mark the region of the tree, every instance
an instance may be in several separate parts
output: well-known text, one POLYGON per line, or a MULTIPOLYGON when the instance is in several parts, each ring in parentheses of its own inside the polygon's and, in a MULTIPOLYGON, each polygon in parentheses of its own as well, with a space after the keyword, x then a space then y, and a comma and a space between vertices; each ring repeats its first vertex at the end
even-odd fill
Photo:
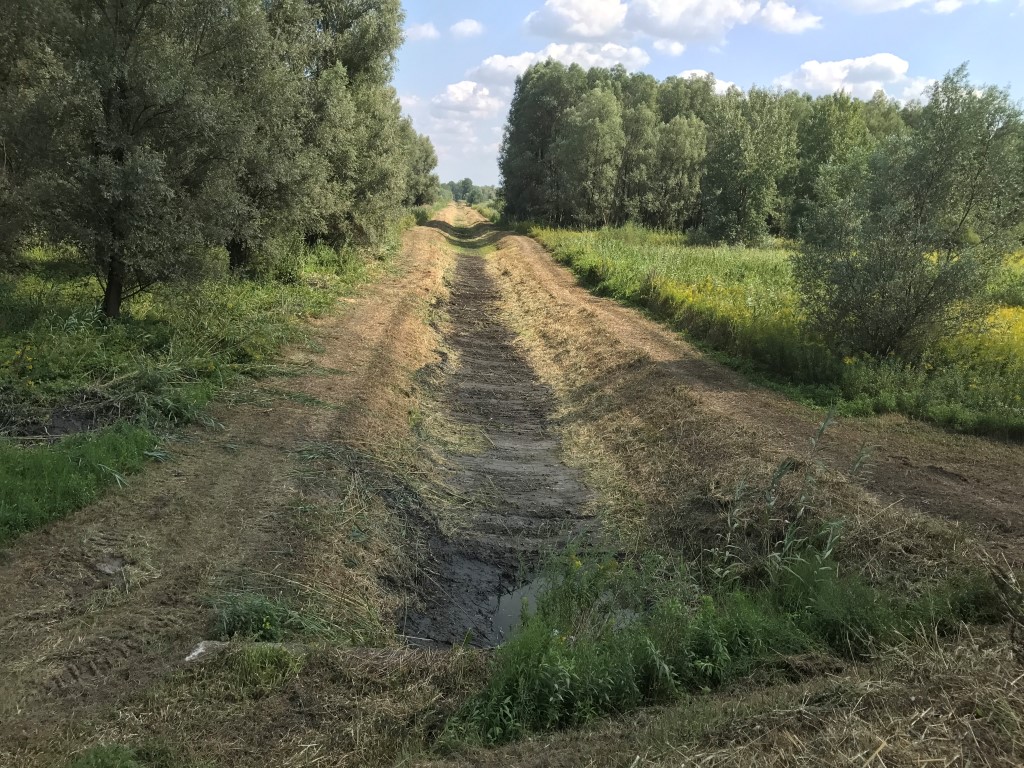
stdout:
POLYGON ((863 104, 842 92, 817 98, 813 103, 809 117, 800 123, 798 129, 798 155, 795 176, 794 201, 793 206, 794 234, 798 233, 809 208, 814 204, 815 187, 823 168, 830 164, 843 165, 855 153, 868 147, 872 141, 863 117, 863 104))
POLYGON ((1006 91, 991 87, 980 89, 971 84, 963 65, 934 86, 911 135, 893 137, 872 153, 863 153, 846 164, 829 166, 818 185, 806 243, 795 261, 795 272, 809 317, 825 337, 833 340, 841 351, 914 358, 940 337, 963 330, 986 315, 985 288, 1011 248, 1019 245, 1024 214, 1024 122, 1006 91))
POLYGON ((506 214, 513 219, 534 217, 552 220, 560 203, 560 189, 556 187, 552 153, 558 127, 565 112, 579 102, 588 91, 586 72, 577 65, 567 67, 559 62, 548 61, 530 67, 517 81, 499 157, 499 166, 503 182, 506 214))
POLYGON ((583 226, 606 225, 610 223, 615 206, 615 189, 625 141, 619 104, 614 95, 602 89, 596 89, 585 96, 581 102, 567 111, 560 123, 558 135, 551 151, 555 189, 560 193, 556 204, 557 220, 583 226))
POLYGON ((622 114, 622 127, 624 135, 624 145, 615 192, 615 219, 619 223, 652 219, 651 210, 654 203, 652 184, 657 162, 658 142, 658 120, 654 110, 642 103, 637 106, 626 107, 622 114))
POLYGON ((670 229, 681 229, 694 219, 700 195, 700 187, 706 155, 707 129, 698 118, 677 116, 667 123, 658 127, 657 142, 651 182, 651 201, 648 224, 670 229))
POLYGON ((36 212, 33 220, 54 239, 74 242, 91 260, 105 286, 103 310, 111 318, 119 317, 124 297, 159 281, 197 273, 209 243, 227 240, 232 215, 246 206, 237 181, 260 127, 250 109, 252 83, 266 83, 266 70, 277 66, 265 11, 256 0, 227 0, 215 6, 200 0, 159 3, 152 0, 49 0, 41 3, 32 30, 34 55, 21 62, 17 109, 7 130, 22 164, 19 193, 36 212))
POLYGON ((702 185, 702 203, 706 230, 713 238, 757 244, 767 236, 769 220, 780 217, 779 181, 796 162, 796 131, 780 94, 753 88, 745 95, 732 90, 719 100, 714 118, 710 124, 707 169, 702 185))

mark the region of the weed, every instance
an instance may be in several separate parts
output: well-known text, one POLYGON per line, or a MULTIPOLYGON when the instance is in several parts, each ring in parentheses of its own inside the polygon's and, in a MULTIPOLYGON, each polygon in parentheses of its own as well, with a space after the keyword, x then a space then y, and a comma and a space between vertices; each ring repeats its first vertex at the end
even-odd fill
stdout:
POLYGON ((336 635, 336 629, 330 622, 317 616, 296 611, 284 601, 253 592, 241 592, 222 595, 213 601, 214 614, 212 630, 214 636, 223 639, 242 638, 259 642, 279 642, 290 637, 333 639, 336 635))
POLYGON ((45 524, 96 499, 106 487, 115 484, 122 486, 127 483, 126 476, 139 471, 152 453, 156 440, 146 428, 128 425, 119 425, 88 435, 75 436, 52 445, 21 445, 0 440, 0 545, 7 543, 23 532, 45 524))
POLYGON ((265 645, 247 645, 230 652, 224 660, 224 667, 229 684, 235 691, 244 697, 253 698, 264 696, 280 687, 284 683, 298 674, 303 662, 282 646, 265 645))
POLYGON ((70 768, 144 768, 143 764, 137 760, 134 751, 120 745, 102 745, 91 748, 70 763, 70 768))

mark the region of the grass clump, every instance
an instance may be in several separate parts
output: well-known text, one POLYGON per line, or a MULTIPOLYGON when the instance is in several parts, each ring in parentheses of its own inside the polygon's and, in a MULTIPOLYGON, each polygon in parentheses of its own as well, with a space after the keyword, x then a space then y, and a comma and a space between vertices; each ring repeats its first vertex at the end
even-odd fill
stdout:
POLYGON ((869 357, 840 357, 810 331, 800 308, 787 249, 691 245, 684 234, 655 232, 629 226, 619 229, 584 232, 534 228, 529 231, 596 291, 642 307, 721 355, 724 361, 804 402, 835 408, 840 415, 853 416, 897 411, 963 431, 1024 440, 1024 310, 1015 297, 1017 288, 1024 286, 1024 265, 1011 258, 993 295, 1003 304, 992 314, 984 331, 942 340, 917 363, 869 357))
POLYGON ((264 696, 277 689, 288 680, 296 676, 301 670, 301 660, 283 647, 274 645, 258 645, 244 646, 229 653, 224 662, 229 685, 243 696, 252 698, 264 696))
POLYGON ((0 440, 0 545, 6 544, 23 532, 39 527, 96 499, 109 485, 124 485, 126 476, 139 471, 148 460, 156 443, 155 437, 144 427, 121 424, 88 436, 78 435, 53 445, 20 445, 0 440))
POLYGON ((71 762, 69 768, 145 768, 144 764, 137 760, 134 750, 118 745, 101 745, 89 749, 71 762))
POLYGON ((212 630, 215 637, 226 640, 238 638, 259 642, 279 642, 295 637, 335 639, 336 629, 331 623, 320 617, 300 612, 291 607, 286 601, 254 592, 227 593, 213 601, 214 614, 212 630))

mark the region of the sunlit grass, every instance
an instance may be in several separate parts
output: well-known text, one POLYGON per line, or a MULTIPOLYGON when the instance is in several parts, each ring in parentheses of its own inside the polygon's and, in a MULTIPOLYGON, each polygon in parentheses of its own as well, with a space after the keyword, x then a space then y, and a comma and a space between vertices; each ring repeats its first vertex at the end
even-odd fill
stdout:
POLYGON ((801 312, 787 249, 689 245, 684 235, 628 227, 591 232, 539 229, 531 231, 560 260, 570 265, 593 290, 643 307, 724 356, 727 361, 804 400, 827 406, 837 405, 841 414, 856 415, 897 411, 966 431, 1024 438, 1024 310, 1012 301, 1020 277, 1024 281, 1024 258, 1013 256, 993 288, 993 295, 1009 297, 982 331, 944 340, 918 364, 863 358, 840 358, 808 330, 801 312))

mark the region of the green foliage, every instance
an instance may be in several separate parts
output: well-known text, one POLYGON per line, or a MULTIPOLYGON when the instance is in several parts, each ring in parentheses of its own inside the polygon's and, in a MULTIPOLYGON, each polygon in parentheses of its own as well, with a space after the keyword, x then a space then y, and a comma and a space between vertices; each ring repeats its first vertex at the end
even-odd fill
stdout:
POLYGON ((568 109, 563 116, 559 134, 551 149, 552 177, 552 190, 556 203, 556 217, 562 222, 584 226, 607 225, 611 220, 615 204, 615 190, 625 142, 621 110, 613 94, 599 89, 590 92, 575 106, 568 109))
MULTIPOLYGON (((434 148, 405 121, 390 81, 403 18, 399 1, 325 0, 314 2, 232 0, 215 7, 201 0, 157 4, 146 0, 101 0, 98 5, 71 0, 12 0, 11 26, 17 33, 0 38, 0 91, 6 107, 0 121, 4 159, 0 174, 0 199, 12 204, 0 230, 0 247, 30 233, 77 246, 75 254, 99 276, 105 315, 118 318, 124 300, 159 283, 197 281, 203 274, 213 246, 226 245, 232 268, 249 275, 264 270, 267 257, 288 254, 275 241, 297 237, 310 243, 323 239, 333 248, 381 245, 404 205, 430 203, 437 188, 434 148)), ((295 264, 274 264, 274 271, 295 274, 295 264)))
POLYGON ((212 630, 215 637, 226 639, 239 638, 259 642, 278 642, 293 637, 331 639, 335 637, 335 631, 332 625, 324 619, 296 611, 285 601, 254 592, 227 593, 213 600, 214 616, 212 630))
POLYGON ((953 591, 963 603, 954 604, 930 593, 908 597, 889 595, 838 569, 830 552, 809 544, 783 552, 776 547, 760 570, 767 578, 748 586, 720 576, 702 586, 693 572, 670 559, 656 556, 622 564, 613 558, 581 559, 575 552, 556 560, 543 575, 545 585, 532 615, 524 608, 523 627, 494 654, 488 685, 447 724, 447 738, 499 743, 537 732, 571 727, 594 719, 716 688, 793 654, 826 653, 857 660, 921 626, 929 633, 952 627, 969 613, 962 604, 987 605, 996 591, 992 584, 977 594, 953 591))
POLYGON ((991 312, 988 289, 1019 239, 1024 207, 1024 121, 1006 92, 992 87, 978 91, 962 66, 933 87, 928 104, 921 110, 915 130, 906 138, 888 141, 869 155, 859 154, 849 161, 831 166, 815 187, 819 198, 809 216, 807 240, 794 263, 806 313, 818 331, 840 352, 918 359, 940 340, 975 326, 991 312))
POLYGON ((154 436, 145 428, 122 425, 92 434, 73 437, 52 445, 22 445, 0 438, 0 545, 5 545, 21 533, 41 526, 96 499, 109 485, 125 485, 127 476, 139 471, 145 464, 156 443, 154 436))
POLYGON ((1010 319, 998 320, 981 336, 958 336, 946 340, 918 363, 858 356, 840 356, 809 328, 803 316, 787 250, 779 248, 754 249, 734 246, 692 246, 685 235, 654 232, 635 227, 587 232, 534 229, 530 232, 595 290, 642 307, 724 356, 725 361, 804 401, 837 409, 846 416, 898 411, 964 431, 1018 438, 1024 437, 1024 415, 1021 411, 1024 388, 1024 315, 1014 322, 1019 310, 1003 309, 1010 319))
POLYGON ((780 180, 795 165, 797 148, 795 127, 781 95, 752 88, 745 97, 732 91, 719 101, 713 122, 709 127, 709 147, 702 187, 705 229, 712 238, 759 245, 768 235, 769 220, 783 216, 778 185, 780 180))
POLYGON ((143 763, 139 762, 134 751, 119 745, 102 745, 91 748, 71 762, 69 768, 144 768, 143 763))
POLYGON ((472 179, 466 178, 458 182, 452 181, 443 185, 451 192, 451 199, 457 202, 465 202, 472 206, 490 202, 495 200, 497 196, 497 188, 489 185, 479 186, 473 183, 472 179))

